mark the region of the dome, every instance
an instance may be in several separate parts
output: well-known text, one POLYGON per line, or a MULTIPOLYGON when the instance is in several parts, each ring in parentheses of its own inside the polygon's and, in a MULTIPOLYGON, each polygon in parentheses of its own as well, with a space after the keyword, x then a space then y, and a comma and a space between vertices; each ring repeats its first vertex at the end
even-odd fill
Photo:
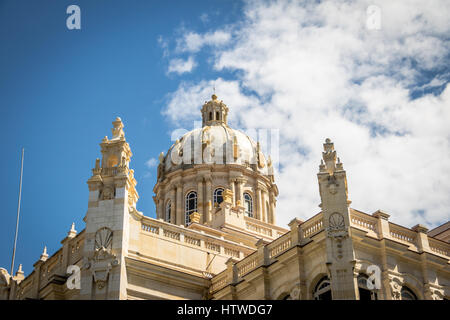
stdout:
POLYGON ((180 168, 189 168, 197 164, 226 164, 243 165, 264 175, 271 175, 271 167, 270 158, 266 159, 260 149, 260 145, 247 135, 240 131, 230 128, 224 123, 216 123, 213 125, 206 125, 201 128, 197 128, 185 134, 172 145, 164 157, 164 169, 165 173, 171 172, 180 168))
POLYGON ((227 228, 239 228, 247 231, 247 223, 261 223, 275 224, 275 209, 278 190, 274 180, 272 163, 270 157, 266 158, 262 152, 260 144, 241 131, 230 128, 227 124, 228 107, 214 94, 211 100, 204 103, 201 109, 202 119, 202 126, 186 133, 178 139, 169 149, 166 154, 160 153, 157 174, 157 181, 153 189, 155 195, 154 200, 157 207, 157 217, 168 222, 189 227, 194 222, 223 230, 227 228), (232 210, 235 214, 225 214, 225 210, 232 210))

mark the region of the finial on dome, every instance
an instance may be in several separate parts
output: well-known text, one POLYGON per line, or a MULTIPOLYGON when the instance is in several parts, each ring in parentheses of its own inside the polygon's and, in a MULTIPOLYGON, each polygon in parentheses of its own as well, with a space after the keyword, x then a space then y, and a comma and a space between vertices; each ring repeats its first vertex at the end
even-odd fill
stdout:
POLYGON ((214 94, 211 96, 212 100, 217 100, 217 96, 214 94))

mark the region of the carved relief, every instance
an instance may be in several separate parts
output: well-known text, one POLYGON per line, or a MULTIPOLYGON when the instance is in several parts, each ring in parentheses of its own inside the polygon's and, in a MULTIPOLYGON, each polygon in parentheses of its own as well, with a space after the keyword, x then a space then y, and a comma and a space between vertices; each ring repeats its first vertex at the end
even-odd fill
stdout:
POLYGON ((328 177, 328 185, 327 183, 328 190, 331 194, 335 195, 338 191, 338 187, 339 185, 337 181, 335 176, 333 175, 328 177))
POLYGON ((345 220, 342 214, 335 212, 329 218, 329 225, 327 231, 328 237, 335 239, 335 243, 336 247, 333 251, 334 251, 335 258, 339 259, 343 259, 343 245, 342 240, 349 235, 345 226, 345 220))
POLYGON ((112 247, 112 236, 113 236, 112 232, 109 228, 105 227, 103 227, 96 232, 95 237, 95 251, 103 250, 109 252, 111 251, 112 247))
POLYGON ((344 230, 345 228, 345 222, 344 218, 341 214, 336 212, 337 213, 333 213, 329 218, 329 231, 337 231, 344 230))
POLYGON ((291 300, 299 300, 300 298, 301 289, 300 291, 300 285, 298 282, 292 289, 290 293, 290 296, 291 300))
POLYGON ((95 236, 94 255, 92 259, 89 259, 88 263, 84 266, 89 269, 94 277, 94 281, 97 285, 98 289, 102 289, 106 284, 110 270, 115 266, 119 265, 119 262, 115 255, 112 253, 112 249, 113 231, 106 227, 103 227, 96 232, 95 236))
POLYGON ((114 199, 114 188, 110 186, 105 186, 102 191, 101 194, 101 200, 109 200, 114 199))
POLYGON ((390 285, 391 293, 393 301, 394 300, 401 300, 401 289, 402 287, 399 279, 395 278, 391 280, 390 285))

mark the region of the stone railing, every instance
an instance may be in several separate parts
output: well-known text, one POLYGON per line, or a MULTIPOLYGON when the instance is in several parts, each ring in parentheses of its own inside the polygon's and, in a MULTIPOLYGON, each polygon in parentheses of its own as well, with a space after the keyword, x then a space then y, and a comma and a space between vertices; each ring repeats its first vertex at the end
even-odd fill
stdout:
POLYGON ((376 233, 377 229, 378 219, 374 217, 354 210, 350 210, 350 220, 351 226, 368 231, 372 231, 376 233))
POLYGON ((225 255, 233 257, 238 258, 240 257, 240 253, 239 250, 234 250, 230 248, 225 247, 224 250, 225 255))
POLYGON ((141 231, 145 234, 157 237, 171 241, 179 242, 181 244, 203 248, 204 250, 230 257, 241 259, 254 251, 252 248, 241 245, 238 246, 234 243, 225 239, 205 234, 201 232, 178 226, 159 220, 145 217, 141 224, 141 231))
POLYGON ((146 224, 142 224, 141 227, 143 231, 149 232, 157 234, 159 233, 159 227, 151 225, 146 224))
POLYGON ((244 276, 244 275, 253 270, 258 266, 258 257, 257 253, 253 253, 253 254, 246 258, 236 263, 237 276, 240 277, 244 276))
POLYGON ((223 288, 228 285, 231 281, 231 278, 229 278, 229 274, 228 270, 225 270, 217 275, 213 278, 211 280, 210 292, 215 292, 223 288))
POLYGON ((212 284, 210 288, 211 293, 217 292, 229 284, 238 281, 254 270, 264 264, 270 263, 277 260, 275 259, 281 254, 292 248, 292 244, 291 232, 288 232, 272 242, 261 247, 259 249, 243 259, 234 263, 224 271, 212 278, 212 284))
POLYGON ((105 176, 114 176, 120 173, 128 173, 129 169, 125 166, 119 166, 115 167, 107 167, 101 168, 101 174, 105 176))
POLYGON ((389 226, 390 236, 394 239, 401 242, 405 242, 409 244, 409 245, 413 245, 416 246, 416 232, 404 227, 390 223, 389 226))
MULTIPOLYGON (((299 221, 290 223, 291 230, 270 243, 258 248, 254 253, 228 267, 225 271, 212 278, 212 285, 210 289, 210 293, 215 293, 229 284, 238 282, 249 273, 264 264, 267 265, 272 263, 282 254, 294 246, 307 244, 313 236, 324 230, 323 217, 321 212, 304 222, 299 221)), ((367 235, 378 238, 382 238, 383 231, 388 239, 406 244, 412 251, 418 251, 418 242, 420 238, 416 231, 388 222, 389 214, 369 215, 358 211, 350 210, 350 226, 359 229, 367 231, 367 235), (386 226, 387 230, 380 230, 380 219, 385 219, 381 225, 386 226)), ((422 243, 421 247, 425 247, 427 251, 444 257, 448 259, 450 245, 442 241, 428 237, 429 248, 422 243)))
POLYGON ((317 233, 323 230, 323 222, 322 213, 319 213, 310 219, 306 221, 301 225, 301 229, 303 233, 303 238, 309 238, 316 234, 317 233))
POLYGON ((384 238, 407 245, 409 249, 416 252, 420 250, 442 256, 449 257, 450 245, 442 241, 430 237, 426 235, 426 231, 423 227, 418 225, 410 229, 388 221, 389 215, 381 211, 378 211, 370 215, 350 208, 350 222, 352 227, 366 231, 366 235, 370 237, 374 237, 378 239, 384 238), (420 230, 425 233, 425 237, 420 238, 419 234, 420 230), (421 243, 424 241, 429 243, 427 244, 421 243))
POLYGON ((252 223, 247 221, 246 224, 246 229, 253 232, 269 236, 270 237, 272 237, 272 229, 264 227, 260 225, 252 223))
POLYGON ((435 253, 446 257, 450 257, 450 248, 449 250, 450 245, 438 240, 430 238, 428 238, 430 250, 435 253))
POLYGON ((274 258, 275 257, 284 252, 291 247, 292 239, 291 240, 291 236, 288 232, 287 234, 282 236, 271 243, 267 245, 268 254, 270 259, 274 258))

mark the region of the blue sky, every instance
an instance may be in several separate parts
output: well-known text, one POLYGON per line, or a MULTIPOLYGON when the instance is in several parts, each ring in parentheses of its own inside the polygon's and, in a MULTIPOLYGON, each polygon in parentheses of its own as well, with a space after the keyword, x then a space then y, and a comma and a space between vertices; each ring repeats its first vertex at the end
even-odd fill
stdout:
POLYGON ((140 197, 136 208, 148 216, 154 217, 153 191, 156 175, 155 163, 159 153, 171 147, 171 131, 177 128, 193 129, 195 120, 200 121, 200 105, 210 97, 214 85, 218 96, 230 107, 229 120, 233 127, 245 129, 278 129, 280 134, 280 169, 275 178, 280 191, 277 203, 277 222, 284 227, 294 216, 304 220, 318 212, 320 201, 316 177, 324 140, 330 137, 347 172, 349 195, 353 208, 369 213, 382 209, 391 215, 390 221, 410 227, 420 222, 433 229, 450 218, 450 90, 450 8, 445 0, 437 0, 424 5, 422 0, 400 1, 382 0, 278 1, 150 1, 126 0, 46 1, 0 0, 0 110, 2 118, 3 154, 0 160, 1 182, 0 267, 10 268, 17 204, 21 147, 25 148, 23 195, 16 264, 22 263, 27 275, 46 244, 49 254, 54 254, 74 221, 79 232, 83 229, 88 197, 87 180, 100 154, 99 143, 105 135, 111 136, 112 121, 118 116, 122 117, 126 136, 134 155, 131 161, 140 197), (81 30, 68 30, 66 8, 74 3, 81 8, 81 30), (380 12, 380 27, 373 29, 368 23, 372 11, 366 9, 375 3, 380 12))
MULTIPOLYGON (((152 192, 157 170, 146 167, 146 161, 169 148, 171 127, 161 113, 166 101, 167 94, 177 88, 179 80, 167 74, 167 62, 157 38, 174 36, 181 28, 205 29, 209 26, 199 18, 202 13, 208 12, 214 17, 213 25, 220 25, 240 15, 239 4, 227 1, 183 1, 168 3, 161 1, 90 1, 35 1, 1 0, 0 5, 0 107, 2 122, 0 132, 3 137, 3 155, 0 160, 2 178, 0 184, 2 207, 0 231, 0 266, 10 269, 18 196, 21 147, 25 148, 24 172, 21 217, 15 267, 22 263, 27 274, 46 244, 50 254, 56 251, 74 220, 78 232, 84 228, 83 218, 87 209, 88 190, 86 182, 100 152, 98 144, 105 135, 111 136, 112 121, 119 115, 124 122, 126 137, 134 154, 131 164, 135 171, 140 197, 138 209, 147 215, 154 216, 152 192), (81 10, 81 30, 67 30, 66 25, 66 8, 71 4, 78 4, 81 10)), ((193 78, 205 76, 208 70, 199 70, 193 78)))

